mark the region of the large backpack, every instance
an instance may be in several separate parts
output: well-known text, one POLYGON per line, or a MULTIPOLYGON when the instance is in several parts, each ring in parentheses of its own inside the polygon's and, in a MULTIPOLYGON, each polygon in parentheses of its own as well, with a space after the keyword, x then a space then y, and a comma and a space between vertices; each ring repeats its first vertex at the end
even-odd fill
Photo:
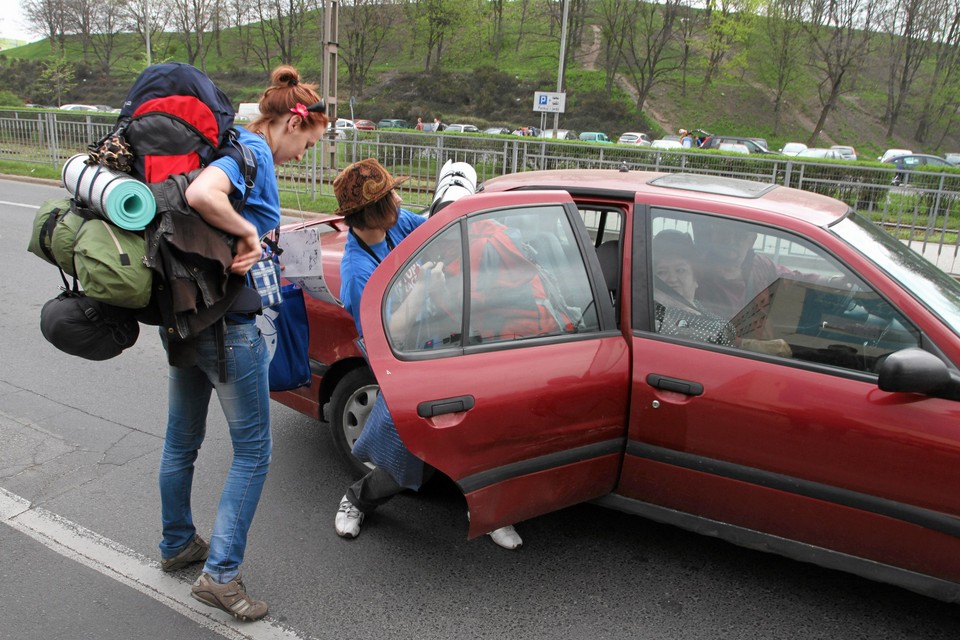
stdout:
MULTIPOLYGON (((113 131, 89 147, 91 162, 124 172, 165 192, 183 190, 185 178, 223 154, 234 158, 241 169, 246 188, 243 197, 232 201, 237 211, 241 210, 255 181, 257 166, 252 151, 238 141, 238 132, 233 127, 234 113, 231 101, 203 72, 185 63, 165 63, 147 67, 133 83, 113 131)), ((61 267, 65 290, 69 290, 65 272, 79 279, 87 296, 62 296, 56 308, 81 307, 80 302, 91 301, 101 309, 114 309, 102 301, 136 310, 150 302, 147 308, 136 313, 143 322, 166 324, 155 300, 149 297, 150 290, 165 289, 155 281, 164 277, 145 263, 146 240, 140 233, 129 234, 108 222, 75 215, 84 203, 75 201, 67 208, 56 202, 44 216, 38 215, 29 250, 61 267), (116 278, 139 277, 135 289, 147 297, 128 295, 116 278), (149 286, 142 287, 144 276, 149 286)), ((71 337, 78 329, 86 330, 90 344, 81 351, 72 351, 52 340, 62 351, 90 359, 100 359, 102 353, 114 353, 117 332, 103 330, 102 314, 53 314, 53 304, 45 322, 45 335, 61 325, 70 329, 63 334, 71 337)), ((216 305, 199 295, 196 305, 221 318, 227 304, 216 305)), ((176 212, 165 208, 165 215, 191 213, 183 198, 176 201, 176 212)), ((164 236, 157 233, 159 214, 145 232, 149 237, 164 236)), ((72 291, 79 289, 75 279, 72 291)))
POLYGON ((220 153, 230 153, 235 148, 237 131, 233 129, 234 111, 231 101, 202 71, 188 64, 171 62, 149 66, 135 80, 121 109, 114 134, 120 134, 130 146, 133 162, 129 174, 148 183, 163 181, 170 175, 188 173, 209 163, 220 153))

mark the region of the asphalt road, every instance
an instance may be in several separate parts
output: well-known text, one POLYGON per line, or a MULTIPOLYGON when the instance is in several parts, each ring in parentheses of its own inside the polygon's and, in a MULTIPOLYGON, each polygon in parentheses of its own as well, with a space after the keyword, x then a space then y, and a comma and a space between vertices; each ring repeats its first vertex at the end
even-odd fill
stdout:
MULTIPOLYGON (((244 576, 250 592, 271 604, 267 620, 245 625, 189 599, 189 586, 198 568, 170 577, 158 570, 159 510, 156 476, 165 418, 165 358, 153 328, 143 327, 139 343, 116 359, 93 363, 59 353, 41 337, 38 326, 41 304, 57 294, 58 270, 25 251, 37 204, 62 192, 56 187, 0 179, 0 299, 5 302, 0 327, 0 638, 94 638, 101 640, 140 638, 274 638, 721 639, 955 639, 960 631, 960 609, 895 588, 757 552, 590 505, 578 506, 518 525, 526 546, 515 553, 497 548, 487 538, 466 541, 465 502, 449 482, 437 478, 420 494, 402 494, 369 519, 357 540, 340 540, 333 531, 333 512, 351 477, 333 452, 326 426, 273 403, 274 459, 248 545, 244 576)), ((202 532, 209 533, 219 492, 231 455, 222 414, 214 401, 195 482, 195 516, 202 532)))

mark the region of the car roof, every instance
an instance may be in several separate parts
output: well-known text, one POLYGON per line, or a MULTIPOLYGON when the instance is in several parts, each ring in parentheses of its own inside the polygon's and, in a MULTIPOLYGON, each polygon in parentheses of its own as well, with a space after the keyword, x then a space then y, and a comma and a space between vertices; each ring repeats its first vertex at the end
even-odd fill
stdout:
POLYGON ((483 184, 483 191, 540 190, 565 190, 573 193, 611 195, 626 198, 655 201, 669 198, 676 205, 683 206, 682 201, 707 205, 699 208, 721 211, 723 204, 749 208, 825 227, 846 215, 850 207, 838 200, 815 193, 764 183, 717 176, 686 174, 592 169, 588 170, 562 170, 525 172, 510 174, 491 179, 483 184))

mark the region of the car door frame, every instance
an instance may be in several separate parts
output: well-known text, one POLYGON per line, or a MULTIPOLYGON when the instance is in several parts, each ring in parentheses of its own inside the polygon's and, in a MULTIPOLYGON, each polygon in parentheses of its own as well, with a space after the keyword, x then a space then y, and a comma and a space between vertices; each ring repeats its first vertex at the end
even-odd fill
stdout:
POLYGON ((617 485, 625 442, 629 395, 630 348, 616 323, 613 308, 590 237, 569 193, 560 190, 522 191, 478 194, 453 202, 417 229, 388 255, 371 277, 361 301, 361 318, 368 361, 378 380, 401 438, 413 453, 453 479, 466 496, 470 515, 470 538, 505 525, 608 494, 617 485), (384 327, 384 297, 423 244, 451 226, 472 216, 538 204, 561 205, 575 234, 581 258, 585 263, 600 321, 599 331, 459 348, 434 356, 430 353, 400 356, 391 349, 384 327), (517 417, 502 411, 514 432, 502 433, 503 424, 493 422, 491 410, 509 408, 517 417), (537 363, 517 377, 515 360, 525 356, 537 363), (450 405, 444 412, 423 411, 424 402, 450 405), (578 395, 568 391, 575 383, 578 395), (426 387, 417 381, 431 379, 426 387))

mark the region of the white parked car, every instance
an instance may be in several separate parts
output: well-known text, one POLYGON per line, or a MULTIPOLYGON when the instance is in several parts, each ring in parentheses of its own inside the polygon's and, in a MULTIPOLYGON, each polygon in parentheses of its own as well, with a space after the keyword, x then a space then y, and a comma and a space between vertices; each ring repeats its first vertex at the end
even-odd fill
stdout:
POLYGON ((683 149, 682 145, 679 140, 663 139, 656 139, 651 144, 651 148, 660 149, 683 149))
POLYGON ((877 159, 881 162, 888 162, 892 158, 908 155, 913 155, 912 151, 908 149, 897 149, 888 149, 877 159))
POLYGON ((796 155, 800 152, 808 148, 806 144, 797 142, 787 142, 780 151, 781 154, 786 155, 796 155))
POLYGON ((446 126, 446 127, 443 131, 446 133, 478 133, 480 130, 476 126, 468 124, 451 124, 446 126))
POLYGON ((639 132, 625 132, 620 135, 617 141, 618 144, 631 144, 645 146, 651 146, 652 140, 648 134, 639 132))
POLYGON ((721 151, 732 153, 737 153, 750 154, 750 149, 745 144, 728 142, 723 142, 718 145, 717 149, 721 151))
POLYGON ((68 104, 60 106, 60 110, 75 111, 91 111, 95 112, 100 111, 96 106, 81 104, 68 104))
POLYGON ((338 118, 335 123, 334 127, 332 127, 333 133, 337 140, 346 138, 348 134, 352 134, 356 132, 357 128, 354 122, 351 120, 343 118, 338 118))
POLYGON ((805 159, 843 159, 842 154, 838 150, 830 148, 808 148, 796 154, 797 159, 807 158, 805 159))

